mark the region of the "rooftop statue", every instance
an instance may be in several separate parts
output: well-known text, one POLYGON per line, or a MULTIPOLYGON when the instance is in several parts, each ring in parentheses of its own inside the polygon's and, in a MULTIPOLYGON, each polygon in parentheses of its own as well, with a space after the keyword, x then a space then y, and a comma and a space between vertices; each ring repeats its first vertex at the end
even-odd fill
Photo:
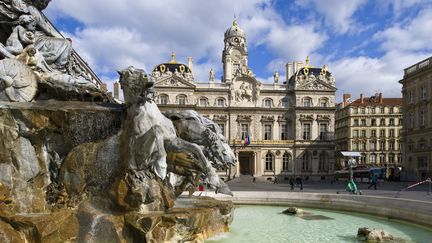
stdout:
POLYGON ((0 71, 0 100, 24 102, 35 99, 38 84, 45 84, 46 86, 78 93, 85 93, 98 90, 97 85, 89 77, 72 57, 72 41, 64 37, 54 28, 40 11, 46 7, 50 1, 1 0, 0 11, 0 21, 7 27, 0 35, 6 35, 4 43, 0 43, 0 62, 4 69, 0 71), (11 70, 24 80, 27 79, 32 80, 24 84, 21 80, 17 80, 15 76, 10 76, 11 70), (12 96, 11 93, 25 93, 25 96, 19 95, 12 96), (16 60, 20 62, 25 65, 16 65, 16 60), (4 81, 12 79, 12 82, 4 81), (34 76, 36 77, 36 83, 35 85, 34 76), (10 32, 7 31, 9 25, 10 32))

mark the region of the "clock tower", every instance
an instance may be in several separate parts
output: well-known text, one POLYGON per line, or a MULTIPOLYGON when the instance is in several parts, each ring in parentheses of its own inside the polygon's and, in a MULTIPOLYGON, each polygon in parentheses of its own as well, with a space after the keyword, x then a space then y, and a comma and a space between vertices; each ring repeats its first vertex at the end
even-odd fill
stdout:
POLYGON ((240 74, 246 74, 249 72, 248 63, 248 56, 246 40, 244 31, 237 25, 237 21, 234 19, 232 26, 227 29, 224 36, 224 49, 222 54, 223 70, 223 78, 222 82, 228 83, 232 82, 234 78, 240 74))

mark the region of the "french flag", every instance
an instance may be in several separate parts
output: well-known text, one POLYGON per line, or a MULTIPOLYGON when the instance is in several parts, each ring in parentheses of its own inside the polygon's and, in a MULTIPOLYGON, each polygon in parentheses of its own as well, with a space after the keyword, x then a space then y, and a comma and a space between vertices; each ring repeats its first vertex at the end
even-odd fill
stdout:
POLYGON ((244 145, 249 145, 250 143, 250 138, 249 134, 246 134, 244 142, 244 145))

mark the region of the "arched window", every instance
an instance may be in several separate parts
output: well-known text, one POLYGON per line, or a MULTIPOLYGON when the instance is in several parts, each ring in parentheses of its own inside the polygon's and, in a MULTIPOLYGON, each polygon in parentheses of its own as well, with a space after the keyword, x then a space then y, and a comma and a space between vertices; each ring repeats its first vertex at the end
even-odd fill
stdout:
POLYGON ((326 152, 322 152, 319 157, 319 171, 321 171, 322 172, 327 170, 328 160, 327 154, 326 152))
POLYGON ((187 103, 187 99, 186 95, 178 95, 177 98, 177 104, 182 105, 186 105, 187 103))
POLYGON ((217 98, 216 103, 217 107, 225 107, 225 99, 223 98, 217 98))
POLYGON ((285 98, 281 99, 281 105, 284 109, 285 108, 289 107, 289 102, 288 98, 285 98))
POLYGON ((302 167, 302 171, 307 172, 311 171, 311 157, 309 152, 305 152, 303 155, 302 167))
POLYGON ((292 171, 292 159, 291 155, 287 152, 285 152, 283 156, 283 160, 282 158, 283 164, 283 171, 292 171))
POLYGON ((273 171, 273 167, 274 157, 270 152, 268 152, 265 157, 265 171, 273 171))
POLYGON ((204 107, 206 107, 208 103, 208 99, 204 97, 201 97, 199 100, 199 106, 204 107))
POLYGON ((371 153, 373 154, 370 154, 370 162, 369 160, 370 164, 376 164, 377 159, 377 155, 375 153, 371 153))
POLYGON ((168 95, 165 94, 161 94, 159 97, 159 104, 160 104, 164 105, 169 103, 169 99, 168 95))
POLYGON ((328 107, 328 99, 326 98, 321 98, 319 101, 320 108, 321 107, 328 107))
POLYGON ((272 106, 272 100, 268 98, 264 99, 264 107, 269 108, 273 107, 272 106))
POLYGON ((312 99, 310 97, 306 97, 304 98, 303 99, 303 106, 306 107, 312 107, 312 99))

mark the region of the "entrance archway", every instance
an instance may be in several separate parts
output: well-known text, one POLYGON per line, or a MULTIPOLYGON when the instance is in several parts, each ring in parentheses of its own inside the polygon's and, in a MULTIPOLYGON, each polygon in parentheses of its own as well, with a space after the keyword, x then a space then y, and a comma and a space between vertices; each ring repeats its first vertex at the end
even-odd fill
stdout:
POLYGON ((239 158, 240 174, 243 175, 254 175, 255 171, 254 170, 254 164, 253 153, 251 152, 240 152, 239 154, 239 158))

